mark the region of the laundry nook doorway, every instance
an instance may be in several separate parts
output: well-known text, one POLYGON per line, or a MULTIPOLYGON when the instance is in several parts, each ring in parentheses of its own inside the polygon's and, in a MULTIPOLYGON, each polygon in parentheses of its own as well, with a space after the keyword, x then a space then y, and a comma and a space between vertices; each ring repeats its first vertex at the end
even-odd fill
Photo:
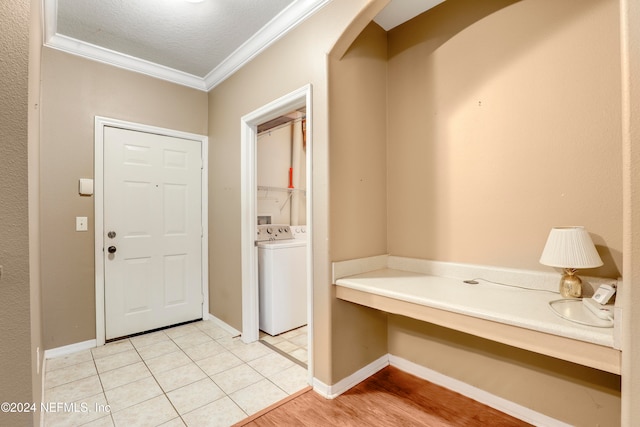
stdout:
MULTIPOLYGON (((299 218, 302 214, 306 230, 306 246, 303 251, 306 265, 306 279, 302 284, 306 289, 306 293, 307 345, 308 359, 306 363, 310 380, 313 374, 312 346, 313 326, 313 291, 313 261, 312 180, 312 118, 311 85, 306 85, 242 117, 241 122, 241 188, 242 290, 242 340, 247 343, 259 340, 260 318, 260 302, 258 260, 258 243, 255 237, 263 232, 269 233, 269 229, 259 230, 265 223, 258 224, 267 216, 273 219, 276 212, 263 216, 264 208, 258 206, 258 192, 277 194, 277 213, 299 195, 296 190, 295 167, 290 169, 289 188, 284 188, 285 192, 281 193, 282 188, 276 188, 259 186, 257 176, 259 126, 296 111, 304 111, 305 117, 304 130, 304 142, 306 153, 303 169, 307 172, 303 176, 306 201, 303 208, 290 211, 298 213, 292 216, 299 218)), ((289 215, 289 221, 296 221, 289 215)))

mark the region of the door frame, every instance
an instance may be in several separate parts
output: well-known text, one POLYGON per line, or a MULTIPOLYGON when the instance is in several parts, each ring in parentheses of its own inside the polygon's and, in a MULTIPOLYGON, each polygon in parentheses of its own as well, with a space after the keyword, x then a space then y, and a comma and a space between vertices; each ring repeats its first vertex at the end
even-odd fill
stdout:
POLYGON ((313 310, 313 266, 312 173, 312 85, 308 84, 246 115, 241 118, 241 241, 242 265, 242 341, 246 343, 257 341, 259 337, 259 296, 258 273, 258 256, 255 238, 257 231, 257 126, 263 123, 306 105, 306 186, 307 252, 306 256, 307 264, 307 303, 309 372, 312 376, 313 310))
POLYGON ((201 143, 201 154, 202 166, 201 183, 202 229, 201 248, 202 268, 201 272, 203 301, 202 306, 202 317, 204 321, 209 317, 208 278, 208 136, 195 134, 99 116, 95 116, 94 139, 94 209, 95 251, 95 297, 96 319, 96 346, 104 345, 106 340, 105 300, 104 252, 104 127, 111 127, 197 141, 201 143))

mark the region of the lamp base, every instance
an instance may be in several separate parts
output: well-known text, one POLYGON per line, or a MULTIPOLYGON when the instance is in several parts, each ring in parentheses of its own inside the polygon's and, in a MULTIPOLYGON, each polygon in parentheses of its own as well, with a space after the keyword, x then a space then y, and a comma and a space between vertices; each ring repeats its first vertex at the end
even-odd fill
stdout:
POLYGON ((559 290, 561 295, 565 298, 582 298, 582 282, 580 278, 575 274, 576 270, 574 269, 565 269, 560 281, 559 290))

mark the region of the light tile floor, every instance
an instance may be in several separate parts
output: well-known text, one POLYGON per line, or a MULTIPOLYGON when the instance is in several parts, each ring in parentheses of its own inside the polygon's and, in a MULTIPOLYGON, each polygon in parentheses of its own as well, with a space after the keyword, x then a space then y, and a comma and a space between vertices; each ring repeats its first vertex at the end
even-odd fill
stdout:
POLYGON ((307 325, 276 336, 269 335, 262 331, 260 331, 260 340, 265 342, 276 348, 282 352, 287 354, 300 362, 301 365, 307 366, 308 360, 308 353, 307 348, 308 344, 307 325))
POLYGON ((259 342, 245 344, 210 321, 201 321, 123 340, 63 357, 47 360, 46 367, 44 401, 58 410, 45 413, 45 426, 166 426, 229 426, 259 411, 307 386, 307 370, 289 359, 259 342))

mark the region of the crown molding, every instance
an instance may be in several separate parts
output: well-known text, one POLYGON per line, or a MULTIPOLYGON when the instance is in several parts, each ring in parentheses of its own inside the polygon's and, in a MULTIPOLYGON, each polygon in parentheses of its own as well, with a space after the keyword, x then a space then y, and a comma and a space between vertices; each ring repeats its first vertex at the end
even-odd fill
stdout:
POLYGON ((332 0, 297 0, 275 17, 253 36, 249 39, 228 57, 219 65, 206 75, 204 79, 208 90, 212 89, 232 75, 259 54, 332 0))
POLYGON ((321 8, 331 0, 297 0, 275 17, 266 25, 203 78, 171 68, 62 35, 57 33, 57 0, 43 0, 44 45, 64 52, 175 83, 204 91, 209 91, 233 74, 252 59, 321 8))
POLYGON ((177 70, 124 54, 62 35, 55 34, 45 42, 45 46, 117 67, 193 88, 199 90, 206 91, 204 80, 202 78, 177 70))

